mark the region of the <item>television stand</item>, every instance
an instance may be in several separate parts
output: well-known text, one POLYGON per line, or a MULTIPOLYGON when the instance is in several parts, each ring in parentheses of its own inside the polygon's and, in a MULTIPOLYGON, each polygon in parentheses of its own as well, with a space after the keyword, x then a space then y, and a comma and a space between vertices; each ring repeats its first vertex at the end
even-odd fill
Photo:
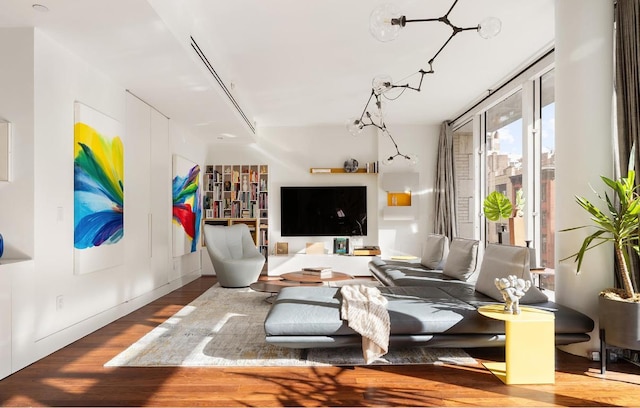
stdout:
POLYGON ((269 255, 268 270, 268 276, 280 276, 280 275, 305 268, 317 266, 325 266, 330 267, 334 270, 341 271, 353 276, 372 276, 367 265, 373 258, 373 256, 359 256, 332 254, 307 254, 301 253, 299 254, 275 255, 269 255))

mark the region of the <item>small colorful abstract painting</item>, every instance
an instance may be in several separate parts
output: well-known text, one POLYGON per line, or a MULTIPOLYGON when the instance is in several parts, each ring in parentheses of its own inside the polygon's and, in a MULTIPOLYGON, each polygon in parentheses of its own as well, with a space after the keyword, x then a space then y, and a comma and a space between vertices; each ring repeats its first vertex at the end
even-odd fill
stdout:
POLYGON ((124 236, 124 149, 121 135, 121 127, 119 122, 77 101, 74 105, 74 264, 74 272, 79 275, 113 267, 122 264, 124 252, 122 240, 124 236))
POLYGON ((173 155, 173 172, 172 189, 173 207, 172 211, 173 227, 173 256, 177 257, 197 250, 200 233, 200 229, 202 213, 199 183, 200 173, 200 166, 178 155, 173 155))

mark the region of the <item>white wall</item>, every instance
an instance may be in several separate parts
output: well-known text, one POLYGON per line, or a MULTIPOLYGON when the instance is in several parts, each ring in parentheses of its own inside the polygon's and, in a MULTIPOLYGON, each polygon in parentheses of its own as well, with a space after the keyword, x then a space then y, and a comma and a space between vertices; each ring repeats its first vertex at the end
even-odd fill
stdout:
MULTIPOLYGON (((597 191, 603 191, 600 175, 612 177, 613 171, 612 135, 613 65, 613 2, 598 0, 565 0, 556 2, 556 47, 555 88, 556 112, 556 230, 590 224, 589 217, 575 202, 574 196, 582 196, 598 201, 590 186, 594 186, 597 191)), ((587 314, 597 323, 598 293, 603 289, 613 285, 613 254, 611 246, 605 245, 588 252, 580 274, 576 274, 576 264, 569 261, 556 263, 556 300, 561 304, 566 305, 587 314)), ((562 259, 577 251, 588 231, 556 233, 556 249, 557 259, 562 259)), ((572 353, 585 356, 588 350, 598 349, 598 329, 597 324, 590 341, 565 348, 572 353)))
MULTIPOLYGON (((387 204, 386 192, 379 188, 379 245, 386 254, 405 254, 421 256, 421 244, 429 233, 433 232, 434 212, 434 190, 436 171, 436 163, 440 125, 426 126, 410 126, 395 126, 391 128, 392 134, 402 154, 417 154, 420 160, 415 166, 409 165, 407 161, 399 157, 394 159, 394 164, 389 166, 380 165, 383 173, 400 172, 419 172, 419 188, 413 193, 412 206, 417 206, 417 218, 413 220, 385 220, 382 216, 383 207, 387 204)), ((380 160, 396 153, 395 148, 387 136, 381 136, 378 143, 380 160)))
POLYGON ((0 29, 0 41, 7 61, 11 61, 0 77, 9 92, 0 94, 0 117, 14 124, 17 143, 14 182, 1 185, 0 226, 9 244, 8 256, 26 256, 34 259, 24 268, 13 268, 10 288, 3 286, 1 299, 10 299, 11 308, 0 310, 0 322, 12 321, 9 334, 3 326, 0 341, 4 345, 9 335, 11 346, 11 372, 15 371, 194 279, 200 275, 200 252, 171 260, 171 156, 174 152, 202 164, 205 156, 204 150, 195 138, 181 132, 179 127, 141 101, 126 92, 124 88, 38 30, 26 29, 0 29), (83 275, 74 275, 73 238, 73 130, 75 101, 80 101, 122 123, 125 154, 125 218, 124 255, 120 266, 83 275), (63 308, 56 307, 58 295, 63 297, 63 308))
POLYGON ((258 142, 250 145, 239 145, 220 143, 210 143, 206 160, 207 164, 237 164, 252 163, 269 165, 269 215, 270 253, 273 253, 276 241, 286 241, 289 245, 289 253, 303 251, 307 242, 323 242, 327 251, 332 252, 332 237, 280 237, 280 187, 296 185, 366 185, 368 193, 368 235, 362 239, 362 245, 380 245, 383 250, 420 255, 420 241, 432 230, 433 210, 433 193, 431 189, 434 181, 436 152, 439 126, 402 126, 395 128, 394 136, 402 153, 417 153, 422 159, 416 167, 397 165, 381 167, 381 171, 419 171, 420 181, 418 220, 412 221, 381 221, 382 203, 386 203, 386 196, 379 187, 379 174, 310 174, 310 167, 342 167, 345 159, 354 158, 361 164, 381 159, 391 149, 396 152, 387 136, 379 138, 375 129, 368 128, 358 137, 351 136, 343 126, 317 126, 311 127, 258 128, 258 142))
POLYGON ((33 185, 34 171, 33 161, 34 96, 33 59, 33 31, 29 29, 15 29, 0 28, 0 49, 4 51, 0 68, 0 120, 11 122, 13 126, 13 164, 13 182, 0 182, 0 231, 4 238, 4 258, 32 258, 34 249, 33 235, 34 223, 33 215, 34 197, 33 185))

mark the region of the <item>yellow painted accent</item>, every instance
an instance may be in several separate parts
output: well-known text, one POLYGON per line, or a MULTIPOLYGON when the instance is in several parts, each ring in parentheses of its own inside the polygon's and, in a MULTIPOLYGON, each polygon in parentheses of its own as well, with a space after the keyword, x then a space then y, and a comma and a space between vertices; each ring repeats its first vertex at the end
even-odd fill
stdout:
POLYGON ((387 192, 387 206, 411 206, 411 192, 387 192), (393 201, 395 197, 395 202, 393 201))
POLYGON ((521 306, 521 314, 517 315, 508 314, 503 312, 503 304, 482 306, 478 309, 479 313, 490 318, 505 321, 505 330, 506 338, 504 363, 484 363, 485 367, 507 384, 553 384, 555 380, 554 314, 531 307, 521 306))
POLYGON ((116 183, 124 181, 124 159, 123 144, 121 138, 117 135, 107 136, 100 134, 97 130, 86 124, 78 121, 74 126, 74 156, 75 158, 82 149, 80 143, 84 144, 90 148, 96 160, 104 171, 111 171, 114 173, 107 173, 110 183, 116 183))

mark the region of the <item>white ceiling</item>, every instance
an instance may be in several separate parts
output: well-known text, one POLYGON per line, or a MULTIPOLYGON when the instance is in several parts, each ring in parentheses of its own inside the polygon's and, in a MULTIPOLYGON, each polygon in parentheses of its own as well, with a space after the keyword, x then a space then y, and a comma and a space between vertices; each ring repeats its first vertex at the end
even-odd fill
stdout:
MULTIPOLYGON (((404 78, 413 83, 419 79, 418 70, 428 68, 427 63, 452 32, 441 23, 409 23, 396 41, 380 43, 368 33, 369 13, 384 0, 20 0, 1 0, 0 5, 0 27, 23 26, 37 27, 169 117, 210 141, 219 141, 222 133, 238 136, 233 141, 246 141, 251 133, 214 79, 193 51, 189 37, 193 36, 242 109, 257 127, 288 126, 343 125, 348 118, 360 115, 371 91, 371 79, 378 74, 389 74, 398 83, 404 78), (36 2, 49 7, 49 12, 38 12, 31 7, 36 2)), ((399 99, 385 104, 386 124, 434 124, 452 118, 496 85, 550 47, 554 37, 554 0, 459 0, 449 17, 452 23, 461 27, 476 26, 484 17, 494 16, 502 20, 502 33, 487 41, 471 31, 458 33, 435 61, 435 73, 425 77, 421 92, 407 91, 399 99)), ((454 0, 392 0, 410 18, 430 18, 443 16, 454 0)))

